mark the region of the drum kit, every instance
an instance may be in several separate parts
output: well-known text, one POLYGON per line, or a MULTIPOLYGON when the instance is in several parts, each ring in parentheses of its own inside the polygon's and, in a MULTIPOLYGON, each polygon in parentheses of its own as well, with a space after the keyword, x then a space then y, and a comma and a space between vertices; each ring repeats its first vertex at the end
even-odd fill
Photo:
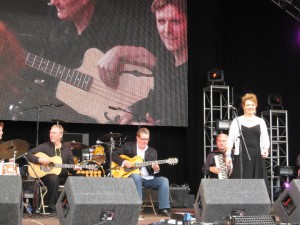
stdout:
POLYGON ((1 162, 0 165, 0 175, 19 175, 20 173, 18 165, 15 162, 16 159, 21 158, 21 157, 26 155, 29 148, 29 144, 25 141, 24 140, 16 139, 17 140, 13 140, 5 142, 1 144, 0 145, 0 161, 6 159, 10 161, 8 162, 1 162))
MULTIPOLYGON (((96 141, 96 145, 88 146, 79 142, 72 141, 68 142, 64 142, 64 145, 69 147, 73 150, 77 150, 82 151, 82 163, 77 156, 74 156, 74 164, 85 165, 93 165, 97 166, 100 170, 91 170, 85 169, 77 171, 77 175, 85 176, 90 177, 99 177, 110 176, 111 172, 104 172, 107 171, 111 171, 111 165, 110 161, 112 152, 115 148, 117 141, 115 140, 123 135, 120 133, 113 133, 111 132, 101 136, 100 139, 96 141), (109 161, 107 155, 109 152, 109 161), (107 146, 108 148, 103 147, 107 146)), ((121 141, 119 141, 117 146, 121 146, 121 141)))

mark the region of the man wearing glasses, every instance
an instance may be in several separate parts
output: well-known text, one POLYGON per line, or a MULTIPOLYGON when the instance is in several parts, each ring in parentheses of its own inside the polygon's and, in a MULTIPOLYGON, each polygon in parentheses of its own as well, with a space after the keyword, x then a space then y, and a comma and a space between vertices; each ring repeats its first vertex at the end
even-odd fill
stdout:
MULTIPOLYGON (((161 176, 157 176, 160 170, 160 166, 154 162, 150 166, 146 166, 142 167, 137 170, 133 170, 132 173, 126 174, 121 177, 128 177, 133 178, 140 198, 142 201, 142 187, 158 190, 159 210, 159 214, 166 216, 170 216, 169 209, 170 209, 169 194, 169 180, 166 178, 161 176)), ((148 145, 150 134, 149 130, 146 128, 140 128, 137 132, 136 139, 138 141, 130 143, 126 143, 119 149, 118 149, 112 153, 112 158, 113 162, 117 164, 123 168, 132 168, 134 163, 136 159, 143 159, 144 162, 151 161, 157 161, 157 151, 153 148, 148 145)))

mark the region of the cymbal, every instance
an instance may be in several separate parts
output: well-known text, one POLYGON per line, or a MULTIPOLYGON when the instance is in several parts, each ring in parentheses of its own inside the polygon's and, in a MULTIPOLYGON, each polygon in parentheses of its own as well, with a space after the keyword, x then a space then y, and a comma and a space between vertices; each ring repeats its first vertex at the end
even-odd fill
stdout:
POLYGON ((28 142, 18 139, 14 139, 16 140, 7 141, 1 144, 0 145, 0 158, 7 159, 13 158, 14 156, 14 151, 16 151, 16 157, 17 157, 27 152, 29 146, 28 142))
POLYGON ((70 147, 73 151, 73 149, 76 150, 80 150, 88 148, 88 146, 79 142, 71 141, 67 142, 64 142, 64 145, 70 147))
POLYGON ((110 138, 115 139, 120 137, 123 135, 120 133, 114 133, 110 132, 109 134, 102 135, 100 138, 101 141, 106 142, 108 142, 112 139, 110 138))

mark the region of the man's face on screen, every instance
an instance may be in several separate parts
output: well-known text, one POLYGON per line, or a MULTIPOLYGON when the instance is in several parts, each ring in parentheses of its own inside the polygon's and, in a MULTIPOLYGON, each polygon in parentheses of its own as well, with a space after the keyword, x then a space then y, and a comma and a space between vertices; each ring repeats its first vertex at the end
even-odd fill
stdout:
POLYGON ((87 1, 85 0, 51 0, 50 4, 56 7, 57 11, 57 15, 59 19, 64 20, 74 21, 79 20, 82 18, 82 13, 87 1))
POLYGON ((182 49, 187 47, 187 19, 185 14, 180 11, 177 7, 171 4, 169 4, 163 8, 156 11, 155 15, 156 17, 156 21, 159 34, 162 40, 166 47, 169 51, 178 51, 182 49))

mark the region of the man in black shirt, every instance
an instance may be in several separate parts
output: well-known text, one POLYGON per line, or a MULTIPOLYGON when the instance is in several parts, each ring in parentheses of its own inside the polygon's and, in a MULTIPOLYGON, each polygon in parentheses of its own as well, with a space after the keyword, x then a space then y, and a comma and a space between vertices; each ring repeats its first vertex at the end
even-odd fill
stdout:
MULTIPOLYGON (((71 151, 70 147, 66 146, 62 143, 63 131, 63 127, 60 125, 52 125, 49 136, 50 137, 50 141, 39 145, 34 148, 29 150, 27 155, 28 161, 34 164, 48 165, 51 161, 50 157, 58 156, 62 158, 62 164, 74 164, 73 155, 72 151, 71 151), (43 153, 48 156, 43 155, 40 157, 36 156, 37 153, 43 153)), ((47 197, 49 201, 49 207, 50 213, 55 214, 56 210, 55 206, 59 195, 59 185, 64 184, 68 176, 68 169, 62 169, 60 174, 56 174, 51 171, 41 178, 41 179, 48 188, 47 197)))

